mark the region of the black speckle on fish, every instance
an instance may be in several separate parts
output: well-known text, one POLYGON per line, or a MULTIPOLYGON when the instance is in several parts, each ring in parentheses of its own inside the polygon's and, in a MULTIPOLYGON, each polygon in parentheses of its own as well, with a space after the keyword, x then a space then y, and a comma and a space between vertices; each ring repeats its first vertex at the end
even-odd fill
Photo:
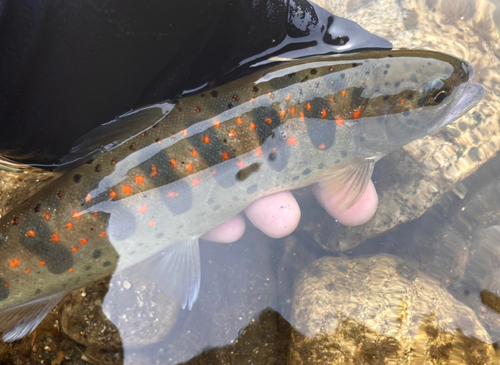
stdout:
POLYGON ((244 169, 239 170, 237 174, 236 175, 236 179, 239 181, 243 181, 247 178, 253 173, 258 171, 260 167, 260 163, 256 163, 258 162, 251 164, 252 165, 242 168, 244 169))

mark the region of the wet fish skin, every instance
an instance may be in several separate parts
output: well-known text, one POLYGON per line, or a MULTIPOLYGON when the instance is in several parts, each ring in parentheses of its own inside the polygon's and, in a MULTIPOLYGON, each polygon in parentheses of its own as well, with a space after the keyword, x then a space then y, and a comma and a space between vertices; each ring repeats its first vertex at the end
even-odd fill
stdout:
MULTIPOLYGON (((275 192, 302 187, 321 180, 327 181, 333 192, 352 186, 344 203, 351 204, 357 199, 369 180, 374 162, 396 148, 436 130, 473 106, 481 96, 481 88, 470 83, 474 71, 469 64, 454 57, 431 51, 380 51, 341 56, 317 57, 279 65, 209 91, 176 101, 173 110, 155 126, 123 143, 118 147, 67 173, 8 214, 0 222, 0 331, 9 331, 3 340, 12 340, 30 332, 63 294, 138 263, 170 247, 183 247, 183 243, 196 242, 199 236, 235 215, 256 199, 275 192)), ((193 286, 190 294, 175 293, 191 306, 197 295, 196 283, 176 275, 177 265, 163 265, 163 272, 178 287, 193 286)), ((153 106, 130 114, 128 118, 154 120, 163 113, 163 106, 153 106)), ((197 252, 197 245, 181 252, 197 252)))

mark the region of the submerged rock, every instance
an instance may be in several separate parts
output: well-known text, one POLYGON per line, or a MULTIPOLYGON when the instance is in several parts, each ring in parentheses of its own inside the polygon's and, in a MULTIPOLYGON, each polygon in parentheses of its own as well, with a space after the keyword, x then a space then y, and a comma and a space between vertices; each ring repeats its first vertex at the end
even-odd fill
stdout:
POLYGON ((297 333, 293 333, 289 356, 290 364, 391 364, 395 363, 418 364, 430 363, 455 364, 496 364, 499 358, 486 331, 472 310, 449 294, 437 281, 425 275, 414 266, 399 258, 388 255, 377 255, 372 257, 352 259, 333 257, 324 257, 310 264, 296 280, 295 287, 292 323, 297 333))

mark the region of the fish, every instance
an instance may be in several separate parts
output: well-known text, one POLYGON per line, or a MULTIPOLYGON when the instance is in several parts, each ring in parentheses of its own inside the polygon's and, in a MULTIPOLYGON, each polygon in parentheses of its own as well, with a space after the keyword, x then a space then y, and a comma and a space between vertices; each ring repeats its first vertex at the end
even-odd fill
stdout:
MULTIPOLYGON (((346 55, 328 55, 295 60, 257 71, 238 80, 191 96, 131 111, 114 123, 106 125, 107 131, 125 137, 128 126, 144 123, 149 125, 141 131, 103 149, 99 155, 88 155, 89 160, 67 172, 0 219, 0 329, 3 341, 13 341, 30 333, 66 293, 161 255, 161 260, 151 268, 162 289, 183 307, 191 309, 197 298, 200 286, 199 237, 239 213, 255 200, 270 194, 303 187, 319 181, 331 195, 343 194, 338 204, 344 209, 351 207, 361 196, 369 181, 376 161, 413 140, 435 132, 457 119, 477 104, 484 95, 484 88, 472 82, 474 71, 471 64, 453 56, 426 50, 363 51, 346 55)), ((93 139, 89 144, 93 149, 97 142, 93 139)))

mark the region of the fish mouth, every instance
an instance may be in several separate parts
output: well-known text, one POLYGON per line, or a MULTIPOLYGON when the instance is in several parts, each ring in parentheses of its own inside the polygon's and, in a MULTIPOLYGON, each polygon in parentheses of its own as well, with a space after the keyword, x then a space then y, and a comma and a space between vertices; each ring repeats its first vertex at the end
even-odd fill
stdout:
POLYGON ((481 101, 485 94, 485 90, 483 86, 476 84, 469 83, 464 90, 462 95, 451 109, 446 120, 445 125, 459 118, 465 114, 478 104, 481 101))

